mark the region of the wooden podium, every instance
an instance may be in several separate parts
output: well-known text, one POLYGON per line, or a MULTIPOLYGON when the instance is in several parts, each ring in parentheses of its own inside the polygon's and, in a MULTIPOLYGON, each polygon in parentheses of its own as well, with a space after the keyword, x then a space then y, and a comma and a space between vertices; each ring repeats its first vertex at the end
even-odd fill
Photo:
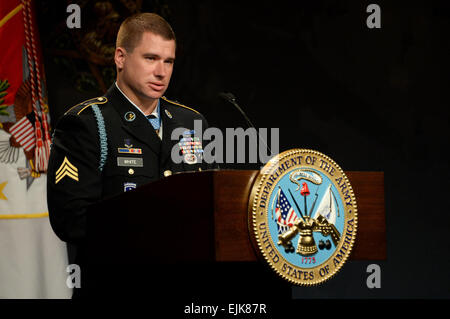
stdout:
MULTIPOLYGON (((89 262, 101 266, 96 269, 105 269, 106 265, 114 265, 118 270, 115 274, 120 277, 120 268, 126 265, 127 272, 142 268, 151 267, 162 270, 166 267, 157 265, 172 265, 171 271, 180 271, 175 265, 200 264, 212 264, 233 265, 238 269, 242 267, 252 267, 256 264, 265 264, 258 261, 257 255, 251 243, 247 221, 249 195, 259 171, 223 170, 176 174, 104 201, 92 207, 88 215, 89 262)), ((384 176, 382 172, 346 172, 354 191, 358 207, 358 232, 350 260, 381 260, 386 258, 384 198, 384 176)), ((282 282, 274 273, 272 280, 282 282)))

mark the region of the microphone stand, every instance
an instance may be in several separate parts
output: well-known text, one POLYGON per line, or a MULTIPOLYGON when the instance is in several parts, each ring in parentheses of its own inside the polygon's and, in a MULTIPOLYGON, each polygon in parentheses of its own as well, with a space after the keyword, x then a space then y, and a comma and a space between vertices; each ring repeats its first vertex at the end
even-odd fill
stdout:
POLYGON ((261 138, 258 131, 245 113, 239 105, 237 104, 235 96, 231 93, 229 93, 221 92, 220 94, 219 92, 219 96, 233 105, 241 114, 244 118, 250 128, 254 128, 256 131, 259 140, 263 142, 264 146, 272 153, 271 149, 269 147, 265 141, 265 140, 261 138))

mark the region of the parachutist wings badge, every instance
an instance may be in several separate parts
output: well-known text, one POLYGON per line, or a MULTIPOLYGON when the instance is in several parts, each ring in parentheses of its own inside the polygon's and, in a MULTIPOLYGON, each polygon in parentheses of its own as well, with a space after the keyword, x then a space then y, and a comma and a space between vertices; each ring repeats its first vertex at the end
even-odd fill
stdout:
POLYGON ((341 168, 330 158, 316 151, 300 149, 294 149, 280 154, 269 162, 262 170, 253 187, 249 204, 249 226, 255 248, 276 272, 287 280, 296 284, 308 286, 318 284, 334 276, 344 264, 350 253, 356 237, 357 221, 357 208, 351 185, 341 168))

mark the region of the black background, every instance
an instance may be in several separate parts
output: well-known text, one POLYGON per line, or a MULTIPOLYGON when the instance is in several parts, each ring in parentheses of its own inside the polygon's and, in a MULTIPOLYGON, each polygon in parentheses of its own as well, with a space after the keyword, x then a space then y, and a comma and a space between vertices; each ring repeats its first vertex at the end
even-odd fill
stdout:
MULTIPOLYGON (((198 110, 207 118, 211 127, 246 127, 241 115, 229 104, 218 98, 218 92, 232 91, 256 127, 280 127, 280 151, 295 148, 311 148, 330 156, 345 170, 385 171, 387 246, 387 261, 349 261, 335 278, 316 288, 293 288, 293 298, 450 298, 450 247, 448 237, 450 226, 448 141, 449 135, 448 87, 450 83, 449 45, 450 4, 446 1, 231 1, 194 1, 168 0, 163 2, 171 11, 167 17, 177 36, 178 48, 174 74, 166 95, 198 110), (381 289, 368 289, 366 285, 366 266, 373 263, 381 265, 381 289), (368 29, 366 8, 371 2, 381 6, 381 29, 368 29)), ((62 71, 45 50, 46 34, 64 24, 66 3, 62 1, 38 17, 44 49, 49 100, 53 123, 68 108, 84 100, 102 94, 98 92, 80 92, 75 90, 69 75, 62 71)), ((255 164, 221 166, 242 169, 259 168, 255 164)), ((144 1, 143 9, 151 10, 157 1, 144 1)))

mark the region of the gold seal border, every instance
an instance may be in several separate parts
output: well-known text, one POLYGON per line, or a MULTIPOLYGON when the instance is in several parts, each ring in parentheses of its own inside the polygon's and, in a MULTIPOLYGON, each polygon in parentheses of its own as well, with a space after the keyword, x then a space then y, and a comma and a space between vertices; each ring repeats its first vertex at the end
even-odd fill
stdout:
MULTIPOLYGON (((352 251, 356 239, 358 219, 356 199, 354 195, 353 189, 347 176, 338 164, 332 159, 326 155, 317 151, 309 149, 293 149, 282 152, 273 158, 262 168, 253 185, 250 195, 248 207, 248 226, 251 240, 257 253, 260 258, 265 260, 278 275, 291 283, 302 286, 316 286, 322 284, 336 275, 344 265, 352 251), (287 158, 293 157, 295 155, 315 155, 331 164, 336 168, 343 178, 345 184, 347 185, 352 205, 352 213, 354 221, 352 238, 345 254, 338 266, 333 269, 333 271, 322 277, 309 281, 298 279, 293 279, 279 270, 274 264, 263 248, 258 233, 258 229, 256 221, 257 207, 260 200, 261 190, 267 179, 275 171, 274 167, 283 162, 287 158)), ((297 270, 303 270, 305 269, 313 271, 325 264, 335 256, 343 245, 343 237, 345 233, 345 227, 347 224, 348 219, 347 215, 344 223, 344 228, 339 245, 329 259, 316 267, 310 268, 301 268, 287 261, 279 251, 278 246, 273 241, 269 231, 269 238, 270 242, 277 252, 280 257, 280 261, 283 261, 290 265, 297 270)), ((277 179, 279 181, 287 174, 292 171, 292 167, 285 170, 277 179)), ((268 216, 270 203, 268 202, 267 206, 264 210, 264 218, 268 221, 268 216)), ((334 180, 333 184, 338 190, 343 201, 342 192, 337 185, 334 180)), ((333 180, 330 176, 328 172, 321 170, 322 173, 328 176, 330 180, 333 180)), ((269 190, 268 200, 269 200, 273 191, 273 187, 269 190)), ((347 214, 347 208, 343 212, 347 214)), ((275 181, 274 185, 278 184, 275 181)))

